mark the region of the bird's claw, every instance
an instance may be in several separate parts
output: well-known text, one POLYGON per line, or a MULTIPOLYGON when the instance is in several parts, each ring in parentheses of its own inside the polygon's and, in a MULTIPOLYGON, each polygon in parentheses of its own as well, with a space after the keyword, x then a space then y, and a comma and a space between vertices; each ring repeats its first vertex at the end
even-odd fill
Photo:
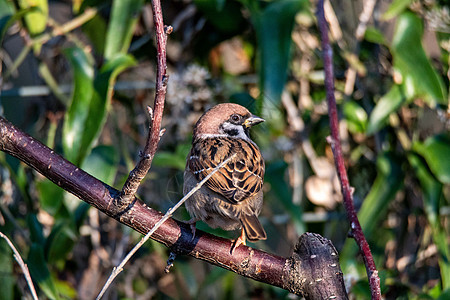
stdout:
POLYGON ((242 230, 241 236, 240 236, 235 240, 233 242, 230 250, 230 254, 233 255, 235 249, 241 245, 241 244, 245 246, 246 244, 246 242, 245 233, 243 229, 242 230))

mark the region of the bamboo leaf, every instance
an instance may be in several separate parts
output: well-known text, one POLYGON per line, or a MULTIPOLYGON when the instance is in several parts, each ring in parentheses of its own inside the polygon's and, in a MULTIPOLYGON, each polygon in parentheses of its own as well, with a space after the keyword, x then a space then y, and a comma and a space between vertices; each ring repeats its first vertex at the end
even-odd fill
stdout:
POLYGON ((108 60, 112 59, 117 53, 125 54, 128 50, 137 20, 143 4, 143 0, 114 0, 112 6, 112 12, 106 35, 106 40, 104 56, 108 60))

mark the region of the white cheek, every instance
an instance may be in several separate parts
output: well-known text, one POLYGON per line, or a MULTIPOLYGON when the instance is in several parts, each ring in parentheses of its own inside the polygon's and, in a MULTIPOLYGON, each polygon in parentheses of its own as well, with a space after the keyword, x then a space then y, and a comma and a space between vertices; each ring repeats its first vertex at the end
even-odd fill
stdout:
POLYGON ((225 121, 219 130, 220 134, 226 134, 226 131, 236 130, 238 133, 237 135, 231 137, 244 139, 246 140, 249 140, 248 136, 245 133, 243 126, 239 125, 236 125, 225 121))

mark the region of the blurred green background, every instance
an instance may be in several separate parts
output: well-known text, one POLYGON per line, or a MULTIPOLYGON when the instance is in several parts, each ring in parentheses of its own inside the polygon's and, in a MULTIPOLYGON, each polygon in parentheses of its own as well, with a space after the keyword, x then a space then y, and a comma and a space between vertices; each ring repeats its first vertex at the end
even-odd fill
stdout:
MULTIPOLYGON (((242 104, 268 121, 252 130, 253 138, 261 148, 266 164, 264 207, 260 219, 268 234, 268 239, 251 245, 278 255, 289 256, 299 235, 307 231, 319 233, 332 241, 338 250, 346 284, 352 299, 371 299, 365 269, 354 241, 347 237, 349 231, 330 147, 326 141, 329 131, 320 43, 313 2, 297 0, 262 1, 179 0, 163 2, 164 21, 174 27, 167 46, 169 84, 162 127, 166 129, 152 167, 138 192, 140 198, 152 207, 164 212, 181 198, 185 159, 190 147, 193 125, 203 112, 217 103, 232 102, 242 104)), ((335 0, 325 6, 334 54, 336 87, 342 143, 359 218, 380 272, 382 293, 386 299, 450 299, 449 224, 450 174, 449 93, 450 10, 447 1, 395 0, 391 2, 335 0)), ((147 105, 153 106, 156 50, 150 1, 136 0, 12 1, 0 0, 1 77, 0 114, 74 163, 108 184, 120 189, 143 147, 148 129, 147 105)), ((28 265, 41 299, 94 299, 109 274, 141 236, 83 203, 12 157, 0 152, 0 231, 10 237, 28 265)), ((284 290, 253 281, 189 257, 178 257, 170 273, 163 273, 169 251, 151 240, 133 258, 109 290, 106 299, 296 299, 284 290)), ((0 299, 19 299, 29 294, 24 278, 4 240, 0 240, 0 299)), ((234 239, 239 233, 209 229, 205 224, 198 224, 200 229, 234 239)), ((176 219, 189 220, 184 207, 176 213, 176 219)))

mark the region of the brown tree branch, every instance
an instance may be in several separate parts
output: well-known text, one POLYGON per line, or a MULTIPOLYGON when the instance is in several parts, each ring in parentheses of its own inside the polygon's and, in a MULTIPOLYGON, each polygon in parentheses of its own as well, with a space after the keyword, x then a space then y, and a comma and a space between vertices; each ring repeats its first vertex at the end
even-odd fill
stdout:
MULTIPOLYGON (((152 235, 153 239, 167 246, 176 254, 186 254, 252 279, 283 288, 291 292, 309 299, 347 299, 346 293, 336 251, 331 242, 315 234, 305 234, 301 236, 292 257, 286 258, 267 253, 250 247, 242 246, 235 249, 232 256, 229 251, 233 241, 222 238, 197 230, 194 240, 189 226, 173 219, 169 219, 152 235)), ((120 192, 88 174, 66 160, 46 146, 16 128, 0 116, 0 150, 16 157, 39 172, 59 186, 118 221, 143 234, 147 233, 162 217, 161 213, 147 206, 140 200, 133 196, 131 204, 125 208, 115 205, 115 200, 120 192)))
POLYGON ((326 96, 328 104, 328 109, 331 135, 329 142, 332 148, 334 158, 341 185, 341 189, 344 200, 344 204, 350 224, 352 235, 355 239, 361 251, 365 264, 371 290, 372 299, 381 299, 380 282, 378 274, 370 249, 369 245, 364 235, 353 204, 353 190, 350 186, 344 162, 339 134, 339 125, 336 101, 334 94, 334 79, 332 59, 332 49, 330 45, 328 34, 328 26, 324 16, 323 0, 319 0, 317 10, 318 23, 321 35, 322 47, 324 63, 326 96))
POLYGON ((166 53, 167 35, 173 31, 171 26, 164 27, 161 5, 159 0, 152 0, 153 18, 156 32, 157 54, 157 71, 154 106, 153 110, 149 107, 149 112, 151 119, 151 123, 144 150, 140 155, 140 159, 135 167, 130 173, 117 200, 117 204, 123 208, 130 205, 141 182, 148 172, 150 168, 162 134, 161 127, 161 123, 163 115, 164 105, 168 79, 166 72, 167 67, 166 62, 166 53))

